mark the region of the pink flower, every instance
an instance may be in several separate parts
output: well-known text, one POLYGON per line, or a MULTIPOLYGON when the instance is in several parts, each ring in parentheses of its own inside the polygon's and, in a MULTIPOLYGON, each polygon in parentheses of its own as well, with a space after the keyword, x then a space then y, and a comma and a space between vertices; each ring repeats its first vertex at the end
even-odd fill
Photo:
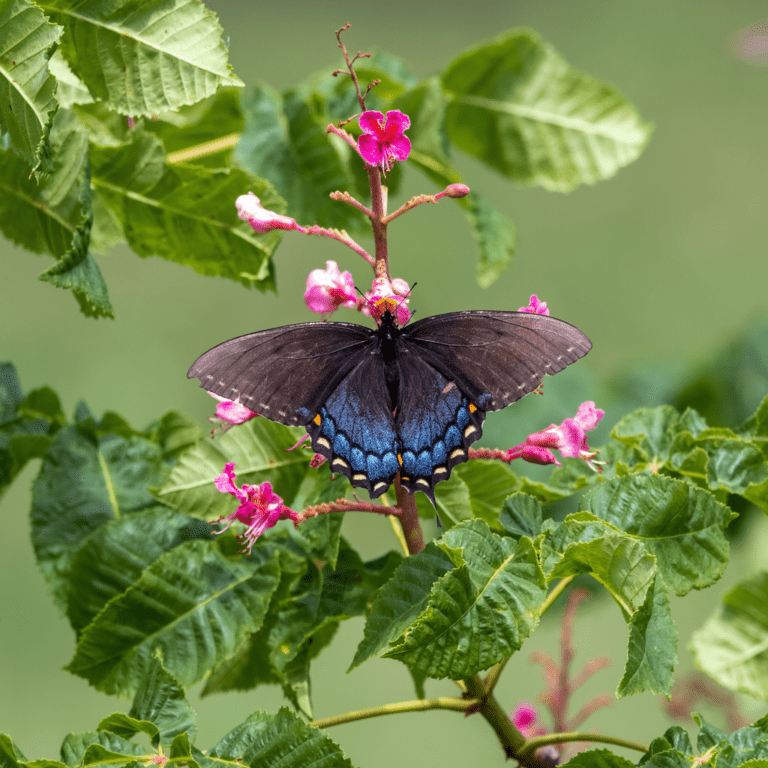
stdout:
POLYGON ((546 429, 528 436, 523 444, 511 449, 508 453, 508 459, 521 458, 532 463, 560 465, 549 448, 557 449, 563 457, 574 457, 582 459, 594 470, 600 471, 593 458, 600 452, 589 450, 585 433, 595 428, 604 415, 604 410, 596 408, 594 401, 587 401, 581 404, 574 418, 566 418, 560 426, 552 424, 546 429))
POLYGON ((316 269, 311 272, 307 279, 304 301, 310 310, 319 314, 328 314, 334 312, 339 306, 356 307, 356 295, 352 275, 347 271, 341 273, 335 261, 326 261, 326 270, 316 269))
POLYGON ((405 280, 397 278, 390 280, 383 277, 373 279, 372 290, 366 293, 363 297, 358 299, 358 309, 367 315, 379 320, 385 311, 390 311, 395 317, 397 324, 401 326, 405 325, 410 319, 410 314, 407 304, 410 291, 410 287, 405 280))
POLYGON ((511 714, 509 718, 513 724, 521 733, 527 739, 538 735, 542 735, 547 732, 542 726, 534 727, 538 719, 538 711, 533 705, 527 702, 521 702, 516 707, 511 714))
POLYGON ((261 206, 259 198, 253 192, 249 192, 237 198, 236 203, 239 218, 249 223, 256 233, 262 234, 275 229, 305 231, 294 219, 268 210, 261 206))
POLYGON ((241 424, 259 415, 246 407, 239 402, 239 398, 233 401, 222 397, 212 392, 207 393, 220 402, 216 407, 216 416, 207 419, 218 426, 212 430, 212 434, 216 433, 223 434, 233 426, 241 424))
POLYGON ((239 489, 235 484, 234 462, 226 463, 223 473, 214 482, 216 489, 223 493, 229 493, 240 501, 237 511, 228 516, 223 516, 215 522, 230 521, 218 533, 226 531, 236 519, 247 526, 241 537, 244 547, 243 551, 250 554, 254 544, 261 534, 282 519, 297 520, 296 513, 284 505, 282 499, 273 492, 271 483, 265 482, 259 485, 244 485, 239 489))
POLYGON ((550 315, 546 302, 541 302, 534 293, 530 298, 529 306, 519 308, 517 311, 537 314, 550 315))
POLYGON ((363 132, 358 141, 358 149, 361 156, 367 163, 373 166, 380 166, 384 172, 388 172, 392 167, 395 161, 403 161, 407 159, 411 149, 411 141, 403 134, 410 126, 410 120, 408 116, 398 110, 387 111, 386 120, 381 112, 373 111, 366 111, 359 117, 359 125, 363 132))

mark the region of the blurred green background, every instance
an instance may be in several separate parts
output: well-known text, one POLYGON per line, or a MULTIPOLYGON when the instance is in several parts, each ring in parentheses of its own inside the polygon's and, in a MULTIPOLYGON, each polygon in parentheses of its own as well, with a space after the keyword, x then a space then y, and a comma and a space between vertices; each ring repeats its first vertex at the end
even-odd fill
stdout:
MULTIPOLYGON (((317 71, 341 66, 333 31, 350 21, 346 42, 351 51, 381 49, 403 58, 419 77, 440 71, 463 50, 519 25, 534 28, 573 66, 616 85, 657 128, 644 155, 612 180, 565 195, 512 187, 467 157, 454 158, 467 183, 513 219, 519 230, 515 265, 488 291, 474 285, 475 246, 458 207, 449 200, 415 210, 389 228, 392 275, 420 283, 411 304, 421 316, 459 309, 517 309, 534 292, 549 302, 552 313, 581 327, 595 343, 589 358, 546 386, 549 398, 532 398, 497 417, 511 435, 487 421, 490 443, 512 445, 524 438, 527 424, 543 426, 572 414, 583 398, 620 403, 639 393, 606 391, 606 379, 654 365, 655 376, 642 379, 640 398, 653 401, 664 395, 664 380, 681 366, 705 364, 717 349, 764 313, 768 288, 768 68, 733 55, 732 35, 768 14, 764 0, 736 0, 726 3, 522 1, 360 4, 324 0, 283 2, 209 1, 230 40, 231 63, 247 89, 260 79, 281 90, 317 71)), ((198 354, 222 340, 260 328, 311 319, 301 299, 307 272, 334 258, 365 290, 370 277, 360 261, 336 242, 288 235, 276 254, 279 295, 262 295, 157 259, 140 260, 123 247, 98 259, 118 318, 114 321, 84 319, 71 295, 35 279, 51 262, 1 241, 5 278, 0 313, 0 358, 15 362, 25 390, 47 384, 57 390, 68 414, 82 397, 96 413, 114 409, 139 428, 169 409, 182 409, 203 423, 213 404, 184 373, 198 354)), ((50 601, 32 559, 27 517, 36 465, 27 468, 1 503, 5 535, 0 564, 0 729, 10 734, 28 758, 55 758, 65 733, 93 729, 102 716, 129 705, 96 692, 61 669, 73 654, 73 634, 50 601)), ((503 764, 499 747, 483 720, 439 712, 366 721, 330 731, 357 766, 503 764)), ((316 717, 414 697, 407 671, 395 662, 376 660, 341 678, 362 634, 362 621, 350 621, 312 667, 316 717)), ((604 599, 587 604, 576 619, 577 668, 593 654, 610 654, 614 664, 580 694, 575 708, 596 691, 615 691, 626 654, 626 629, 617 608, 604 599)), ((680 671, 691 668, 688 640, 729 585, 764 564, 765 521, 755 515, 725 578, 713 588, 672 605, 680 634, 680 671)), ((277 688, 199 700, 199 685, 190 694, 199 716, 199 746, 206 748, 255 709, 275 709, 283 702, 277 688)), ((651 740, 671 723, 648 695, 620 702, 589 720, 588 727, 641 741, 651 740)), ((497 691, 506 706, 538 696, 541 673, 526 661, 533 648, 555 653, 559 623, 550 618, 508 666, 497 691)), ((344 531, 367 557, 396 545, 386 521, 347 516, 344 531)), ((438 191, 411 170, 390 210, 415 193, 438 191)), ((427 684, 429 696, 452 693, 450 682, 427 684)), ((602 438, 621 412, 618 406, 608 414, 602 438)), ((760 704, 745 702, 750 714, 763 714, 760 704)))

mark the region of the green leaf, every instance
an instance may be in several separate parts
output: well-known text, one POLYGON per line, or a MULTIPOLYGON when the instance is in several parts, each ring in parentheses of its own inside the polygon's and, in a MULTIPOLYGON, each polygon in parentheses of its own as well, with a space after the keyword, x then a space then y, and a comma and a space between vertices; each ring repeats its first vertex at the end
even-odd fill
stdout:
POLYGON ((26 758, 18 749, 9 736, 0 732, 0 763, 5 768, 15 768, 22 762, 26 762, 26 758))
POLYGON ((617 755, 605 749, 594 749, 580 752, 563 764, 563 768, 566 766, 569 768, 631 768, 634 764, 625 758, 617 755))
POLYGON ((723 574, 729 560, 729 547, 723 531, 735 514, 728 508, 716 501, 712 495, 687 483, 658 475, 636 474, 598 485, 581 499, 580 509, 591 514, 642 543, 646 550, 656 557, 659 571, 667 584, 679 595, 684 595, 693 588, 701 589, 711 585, 723 574))
POLYGON ((438 546, 460 552, 463 563, 437 581, 432 588, 427 609, 384 656, 397 659, 428 677, 457 679, 470 676, 502 660, 521 647, 523 641, 538 624, 540 607, 546 596, 545 580, 530 539, 524 538, 517 542, 497 536, 482 521, 474 520, 459 524, 445 534, 438 546))
POLYGON ((234 509, 235 499, 216 490, 214 481, 222 472, 226 463, 234 461, 238 484, 260 484, 268 480, 287 505, 291 505, 298 488, 308 469, 308 458, 300 451, 286 453, 285 449, 294 445, 300 431, 263 418, 255 418, 230 430, 214 440, 206 439, 180 457, 167 480, 162 486, 154 491, 156 497, 165 504, 183 513, 206 519, 214 519, 229 514, 234 509))
POLYGON ((624 674, 617 690, 617 698, 647 691, 669 695, 673 680, 673 672, 676 661, 677 634, 671 614, 668 593, 663 581, 657 575, 647 591, 643 604, 632 616, 629 623, 630 630, 627 662, 625 666, 624 674))
POLYGON ((581 73, 571 67, 536 35, 528 31, 516 31, 464 53, 450 64, 443 76, 443 88, 453 99, 447 106, 446 123, 450 139, 459 148, 489 165, 503 175, 520 183, 535 184, 557 191, 568 191, 583 183, 593 183, 608 178, 638 157, 648 140, 651 129, 642 123, 631 104, 611 86, 581 73))
POLYGON ((10 147, 25 160, 27 177, 31 170, 49 173, 52 169, 49 135, 58 103, 55 95, 57 84, 47 64, 63 32, 62 27, 49 23, 41 9, 28 0, 6 0, 0 7, 0 129, 10 137, 10 147))
POLYGON ((168 460, 177 458, 198 443, 203 437, 202 431, 195 421, 184 414, 177 411, 169 411, 161 417, 152 429, 152 434, 148 435, 162 446, 164 459, 168 460))
POLYGON ((521 493, 517 493, 508 497, 504 502, 502 511, 499 517, 499 522, 507 533, 518 539, 524 536, 535 539, 541 531, 543 526, 542 504, 534 497, 521 493))
POLYGON ((349 671, 373 656, 377 655, 404 633, 424 610, 427 606, 432 586, 448 572, 454 568, 454 564, 445 552, 430 541, 424 550, 402 561, 391 579, 382 587, 374 601, 366 621, 364 636, 357 649, 349 671))
POLYGON ((61 754, 64 761, 69 767, 78 766, 93 765, 102 760, 108 763, 131 763, 132 758, 146 757, 144 748, 108 731, 95 731, 80 733, 71 733, 66 736, 62 744, 61 754))
POLYGON ((768 571, 761 571, 742 582, 724 596, 722 604, 700 629, 693 634, 692 647, 697 666, 726 688, 744 693, 768 701, 768 571))
MULTIPOLYGON (((281 96, 265 86, 255 88, 252 94, 244 99, 245 127, 240 142, 235 151, 235 156, 240 165, 273 183, 277 190, 287 201, 287 213, 305 227, 319 222, 323 227, 343 229, 353 232, 361 230, 363 216, 350 206, 332 200, 328 197, 333 191, 350 189, 353 185, 352 172, 347 166, 351 150, 344 142, 326 134, 325 127, 317 121, 308 102, 296 91, 289 91, 281 96)), ((263 202, 264 207, 271 208, 263 202)))
POLYGON ((216 153, 197 157, 185 157, 188 150, 211 141, 220 141, 241 133, 244 126, 244 119, 240 105, 241 93, 240 88, 222 88, 214 95, 194 105, 182 108, 177 112, 166 113, 144 123, 145 130, 154 134, 162 141, 166 151, 175 155, 168 159, 174 162, 190 162, 212 168, 221 168, 227 166, 235 145, 234 141, 216 153))
POLYGON ((69 572, 74 554, 87 537, 107 522, 155 505, 155 501, 147 489, 147 485, 158 485, 165 479, 168 470, 161 458, 158 445, 138 437, 128 439, 114 434, 98 438, 84 427, 68 426, 58 432, 43 461, 40 471, 33 484, 31 517, 32 540, 39 566, 52 589, 57 603, 66 608, 69 572))
POLYGON ((322 731, 310 726, 286 708, 281 708, 276 714, 257 712, 227 734, 207 754, 213 760, 238 762, 255 768, 299 766, 330 768, 352 768, 352 764, 344 755, 341 749, 322 731))
POLYGON ((96 99, 107 101, 112 109, 126 115, 143 116, 194 103, 215 93, 220 85, 242 85, 227 61, 227 49, 221 38, 221 29, 214 13, 194 0, 181 0, 170 6, 163 0, 115 0, 107 4, 92 0, 84 3, 71 0, 48 0, 45 10, 66 29, 62 47, 64 55, 74 72, 85 84, 96 99))
POLYGON ((92 184, 123 227, 129 246, 141 256, 156 256, 191 267, 203 275, 225 277, 262 290, 275 288, 270 257, 282 236, 275 231, 257 236, 247 223, 239 220, 234 202, 238 196, 250 190, 258 196, 265 208, 281 212, 285 207, 269 183, 241 170, 215 170, 189 165, 167 166, 163 147, 155 137, 137 130, 133 132, 131 144, 115 147, 93 147, 91 151, 92 184))
POLYGON ((67 670, 84 678, 100 691, 129 695, 138 690, 157 648, 161 650, 164 664, 182 686, 187 687, 201 679, 220 661, 232 655, 251 632, 257 631, 263 620, 271 595, 279 581, 279 567, 266 550, 256 549, 249 558, 227 559, 210 542, 192 541, 183 544, 167 553, 146 570, 135 584, 109 604, 83 632, 67 670))
POLYGON ((564 550, 561 561, 554 567, 549 575, 549 580, 586 573, 590 574, 609 591, 616 601, 627 620, 640 608, 644 601, 645 595, 655 576, 655 559, 647 553, 642 543, 625 536, 607 532, 603 536, 584 542, 576 542, 569 545, 564 550))
POLYGON ((189 540, 198 539, 205 541, 212 541, 212 526, 163 507, 157 506, 146 510, 122 516, 104 523, 87 538, 72 556, 68 575, 67 614, 73 628, 80 633, 111 600, 122 594, 138 580, 143 572, 166 552, 189 540))
POLYGON ((85 85, 72 71, 69 65, 62 55, 58 48, 51 57, 48 64, 51 73, 57 80, 56 98, 61 106, 67 108, 77 105, 94 103, 94 99, 85 85))
POLYGON ((157 740, 153 740, 153 745, 166 744, 179 734, 188 733, 193 740, 196 732, 196 716, 185 697, 184 690, 170 672, 164 667, 160 658, 155 657, 150 663, 145 675, 140 684, 128 716, 144 721, 148 721, 156 725, 159 731, 157 740))
POLYGON ((477 268, 477 283, 484 288, 490 287, 510 265, 514 255, 516 240, 516 229, 511 220, 496 210, 480 195, 473 193, 468 199, 468 217, 480 250, 480 257, 477 268))

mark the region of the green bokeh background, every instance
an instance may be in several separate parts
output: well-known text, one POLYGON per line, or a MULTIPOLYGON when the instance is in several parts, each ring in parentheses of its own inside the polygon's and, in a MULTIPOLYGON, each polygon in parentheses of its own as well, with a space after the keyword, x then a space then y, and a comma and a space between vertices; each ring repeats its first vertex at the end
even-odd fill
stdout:
MULTIPOLYGON (((419 77, 441 70, 460 52, 519 25, 534 28, 575 67, 617 85, 656 128, 645 155, 610 181, 565 195, 511 186, 466 157, 454 158, 467 181, 515 221, 519 235, 516 263, 491 289, 483 291, 473 283, 475 246, 457 206, 449 200, 419 208, 390 227, 392 275, 419 282, 412 305, 422 316, 461 308, 516 309, 534 292, 549 302, 554 314, 579 325, 595 344, 576 379, 566 373, 547 386, 560 412, 548 409, 546 396, 525 407, 542 426, 572 413, 587 385, 639 365, 702 361, 765 309, 768 286, 768 68, 739 61, 732 53, 731 35, 767 16, 765 0, 714 3, 529 1, 356 4, 324 0, 283 2, 210 1, 230 39, 231 63, 248 88, 259 79, 283 89, 322 69, 328 72, 340 65, 333 30, 350 21, 346 41, 351 51, 379 48, 405 59, 419 77)), ((122 247, 99 259, 117 315, 116 322, 85 320, 71 295, 35 279, 51 262, 2 242, 3 286, 0 308, 0 358, 15 362, 25 389, 48 384, 58 391, 68 414, 82 397, 96 413, 114 409, 139 428, 170 408, 184 410, 203 423, 212 403, 184 374, 195 356, 224 339, 261 328, 311 319, 301 300, 307 272, 333 258, 365 288, 369 277, 360 260, 334 242, 288 235, 276 255, 279 296, 264 295, 154 259, 140 260, 122 247)), ((61 670, 73 653, 73 634, 48 597, 31 555, 27 516, 35 466, 27 468, 0 505, 5 535, 0 557, 0 729, 10 734, 28 758, 55 758, 65 733, 93 729, 102 716, 129 705, 103 695, 61 670)), ((355 723, 330 732, 359 767, 504 764, 498 745, 483 719, 435 712, 355 723)), ((375 660, 343 676, 362 632, 362 621, 349 621, 313 667, 315 713, 317 717, 414 697, 406 669, 391 661, 375 660)), ((625 658, 626 629, 615 606, 603 599, 584 606, 576 622, 577 668, 593 654, 610 654, 614 663, 577 697, 576 708, 594 692, 615 690, 625 658)), ((692 667, 686 645, 722 593, 739 578, 764 565, 765 522, 755 517, 725 578, 713 588, 672 605, 680 633, 680 670, 692 667)), ((199 700, 199 685, 190 694, 199 715, 199 746, 206 748, 255 709, 276 709, 283 701, 277 688, 199 700)), ((648 742, 671 724, 648 694, 618 703, 588 721, 595 730, 648 742)), ((541 673, 526 661, 534 647, 555 653, 558 623, 550 619, 508 666, 498 690, 505 705, 536 697, 541 688, 541 673)), ((347 515, 344 531, 368 557, 395 544, 385 521, 347 515)), ((438 191, 415 172, 409 172, 396 205, 416 193, 438 191)), ((452 693, 450 682, 427 684, 428 696, 452 693)), ((765 710, 747 702, 751 715, 765 710)))

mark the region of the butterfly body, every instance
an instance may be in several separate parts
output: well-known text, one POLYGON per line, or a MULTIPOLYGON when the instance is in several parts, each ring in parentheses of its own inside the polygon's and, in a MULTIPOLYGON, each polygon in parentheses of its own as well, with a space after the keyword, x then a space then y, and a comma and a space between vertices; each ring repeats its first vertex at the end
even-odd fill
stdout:
POLYGON ((385 312, 375 330, 350 323, 306 323, 267 330, 232 339, 206 352, 191 367, 187 376, 200 378, 202 388, 243 404, 263 416, 285 424, 307 427, 314 450, 329 459, 331 470, 346 475, 354 487, 366 488, 373 498, 383 494, 399 472, 402 486, 412 493, 420 489, 434 502, 434 484, 449 477, 453 466, 466 460, 469 446, 481 436, 486 411, 500 409, 537 388, 545 375, 556 373, 588 352, 592 345, 580 330, 552 317, 528 313, 479 311, 439 314, 400 328, 391 313, 385 312))

